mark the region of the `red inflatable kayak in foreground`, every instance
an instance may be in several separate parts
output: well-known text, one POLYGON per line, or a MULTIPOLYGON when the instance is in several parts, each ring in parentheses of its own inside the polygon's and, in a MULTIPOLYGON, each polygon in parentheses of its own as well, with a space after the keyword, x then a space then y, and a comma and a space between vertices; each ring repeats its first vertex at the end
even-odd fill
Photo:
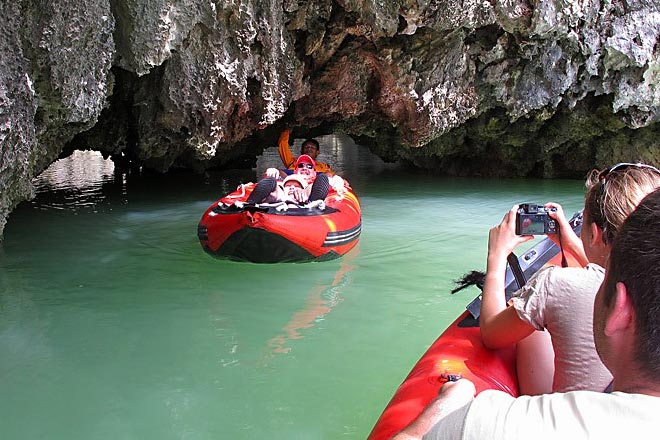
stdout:
POLYGON ((265 205, 239 205, 247 199, 256 184, 250 183, 241 186, 235 191, 215 202, 205 211, 198 225, 198 237, 205 252, 218 258, 261 263, 322 261, 340 257, 353 248, 358 242, 361 231, 361 210, 359 201, 348 185, 340 192, 331 189, 323 204, 312 208, 305 207, 265 205))
MULTIPOLYGON (((482 343, 478 319, 481 296, 468 305, 466 310, 445 330, 423 355, 397 390, 369 435, 368 440, 382 440, 389 439, 415 419, 432 399, 437 396, 441 385, 454 375, 459 375, 474 382, 477 393, 487 389, 494 389, 506 392, 513 396, 519 396, 515 359, 515 347, 499 350, 488 349, 482 343)), ((522 255, 518 260, 523 276, 527 279, 546 264, 561 264, 561 254, 559 248, 546 238, 522 255)), ((519 286, 513 271, 509 266, 506 277, 507 300, 519 286)), ((577 214, 570 222, 579 235, 582 219, 581 214, 577 214)))

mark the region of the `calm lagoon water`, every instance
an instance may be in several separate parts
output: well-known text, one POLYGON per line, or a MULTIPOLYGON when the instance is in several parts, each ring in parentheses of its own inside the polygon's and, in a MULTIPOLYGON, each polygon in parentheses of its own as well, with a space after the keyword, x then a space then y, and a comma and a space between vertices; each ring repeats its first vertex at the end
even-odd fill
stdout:
POLYGON ((197 242, 196 227, 203 211, 219 197, 278 162, 274 149, 266 151, 254 170, 238 170, 200 176, 178 175, 155 177, 114 174, 112 164, 94 154, 80 152, 55 164, 37 179, 38 197, 19 206, 10 217, 0 251, 0 434, 4 439, 310 439, 365 439, 383 409, 416 360, 478 292, 474 290, 450 296, 452 281, 471 269, 484 269, 488 231, 514 203, 558 201, 569 213, 582 208, 583 182, 569 181, 450 179, 415 174, 381 161, 343 137, 322 138, 322 157, 351 182, 363 206, 363 230, 359 246, 341 259, 320 263, 259 265, 216 260, 205 254, 197 242))

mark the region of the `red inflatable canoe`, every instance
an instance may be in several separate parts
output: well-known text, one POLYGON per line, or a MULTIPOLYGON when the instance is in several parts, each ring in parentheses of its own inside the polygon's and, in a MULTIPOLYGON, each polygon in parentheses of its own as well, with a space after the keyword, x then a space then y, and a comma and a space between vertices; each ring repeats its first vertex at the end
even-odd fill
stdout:
POLYGON ((337 258, 346 253, 358 243, 361 230, 361 211, 358 199, 348 186, 339 193, 331 189, 321 208, 291 207, 285 210, 279 210, 274 206, 262 205, 238 207, 235 202, 244 202, 255 186, 252 182, 241 186, 236 190, 211 205, 202 216, 198 226, 198 237, 203 249, 213 257, 260 263, 322 261, 337 258))
MULTIPOLYGON (((518 389, 515 361, 515 347, 501 350, 490 350, 482 344, 478 320, 480 305, 480 296, 468 305, 466 310, 447 328, 422 356, 398 389, 378 420, 367 440, 382 440, 389 439, 415 419, 432 399, 437 396, 440 386, 452 375, 459 375, 474 382, 478 393, 486 389, 497 389, 517 397, 518 389)), ((557 246, 546 238, 522 255, 518 260, 523 275, 526 280, 544 265, 561 263, 561 255, 557 246)), ((507 298, 518 288, 518 283, 510 266, 506 274, 507 298)), ((582 219, 581 214, 577 214, 570 222, 578 234, 582 219)), ((571 260, 570 264, 577 264, 571 260)))

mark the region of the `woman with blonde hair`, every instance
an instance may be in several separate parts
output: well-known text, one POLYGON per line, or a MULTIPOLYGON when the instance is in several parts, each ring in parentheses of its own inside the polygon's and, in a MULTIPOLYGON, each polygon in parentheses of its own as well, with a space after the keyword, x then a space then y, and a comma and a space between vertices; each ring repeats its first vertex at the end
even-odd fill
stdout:
POLYGON ((595 170, 588 176, 581 236, 575 234, 569 224, 560 205, 551 202, 544 206, 557 209, 549 214, 557 221, 560 235, 550 237, 579 262, 580 267, 548 267, 537 272, 519 291, 515 292, 508 307, 504 294, 507 257, 519 244, 532 240, 532 236, 515 235, 517 204, 506 214, 501 224, 491 229, 489 235, 487 268, 482 297, 480 321, 482 340, 487 347, 495 349, 517 344, 517 365, 520 390, 522 394, 540 394, 550 392, 563 392, 581 389, 603 391, 611 381, 611 375, 600 360, 595 348, 592 331, 593 300, 604 277, 604 272, 614 237, 625 219, 645 196, 660 186, 660 170, 649 165, 622 163, 600 171, 595 170))

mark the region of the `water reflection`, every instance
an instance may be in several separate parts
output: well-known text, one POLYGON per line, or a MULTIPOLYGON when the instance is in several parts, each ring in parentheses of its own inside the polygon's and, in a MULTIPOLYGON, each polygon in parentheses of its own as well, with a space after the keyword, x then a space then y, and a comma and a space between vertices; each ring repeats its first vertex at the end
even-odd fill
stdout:
MULTIPOLYGON (((219 195, 233 191, 238 184, 254 180, 255 172, 249 169, 236 170, 210 171, 204 174, 197 174, 191 171, 174 170, 164 174, 138 170, 118 171, 111 159, 104 159, 100 153, 95 151, 76 151, 70 156, 56 161, 32 181, 36 190, 36 197, 28 203, 33 207, 42 211, 52 210, 96 213, 107 210, 113 210, 119 205, 127 205, 131 202, 140 202, 167 199, 176 199, 188 192, 185 188, 190 186, 210 190, 209 200, 216 199, 219 195)), ((201 213, 208 204, 200 208, 201 213)))
POLYGON ((114 178, 114 163, 109 159, 103 159, 101 153, 96 151, 74 151, 73 154, 66 158, 58 160, 36 178, 34 183, 38 190, 44 191, 49 190, 74 189, 82 190, 100 186, 103 182, 112 181, 114 178))
POLYGON ((343 301, 342 295, 351 281, 351 272, 357 267, 352 263, 359 254, 359 244, 340 259, 340 266, 330 284, 318 282, 310 289, 302 309, 294 313, 288 323, 283 327, 282 332, 271 339, 267 342, 268 352, 259 364, 266 366, 270 360, 279 354, 291 353, 292 347, 286 345, 293 341, 303 338, 302 330, 311 328, 318 322, 326 317, 336 305, 343 301))
MULTIPOLYGON (((167 190, 176 191, 180 190, 182 180, 186 180, 198 185, 216 189, 215 198, 233 191, 238 184, 258 180, 268 167, 282 167, 276 145, 265 150, 257 159, 256 169, 210 171, 202 175, 196 175, 191 172, 183 173, 174 171, 160 176, 152 174, 147 177, 138 171, 120 172, 116 169, 111 159, 104 159, 99 151, 75 151, 68 157, 56 161, 32 181, 36 190, 37 197, 29 203, 41 210, 85 210, 98 213, 102 206, 116 203, 127 204, 129 197, 134 198, 138 194, 166 194, 167 190)), ((387 164, 345 135, 325 135, 316 137, 321 147, 320 159, 332 166, 336 173, 347 179, 354 188, 361 186, 367 177, 398 168, 398 164, 387 164)), ((291 147, 295 156, 299 155, 303 138, 295 138, 291 147)))
POLYGON ((94 208, 105 199, 102 192, 103 185, 107 183, 113 183, 115 179, 114 164, 110 159, 104 159, 99 152, 91 151, 75 151, 69 157, 58 160, 49 166, 46 170, 32 181, 38 194, 51 193, 51 197, 43 203, 37 202, 38 208, 43 210, 50 209, 64 210, 74 208, 94 208))

